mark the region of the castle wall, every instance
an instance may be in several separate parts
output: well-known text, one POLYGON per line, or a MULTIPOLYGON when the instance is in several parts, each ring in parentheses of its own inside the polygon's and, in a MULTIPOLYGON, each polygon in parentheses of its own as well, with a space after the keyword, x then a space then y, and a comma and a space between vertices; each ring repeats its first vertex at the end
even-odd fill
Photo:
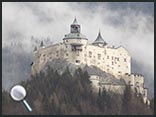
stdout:
POLYGON ((124 93, 125 87, 124 85, 119 85, 107 84, 103 84, 102 87, 103 88, 107 91, 110 92, 110 91, 115 93, 122 94, 124 93))
POLYGON ((148 89, 144 88, 144 77, 142 75, 136 74, 126 74, 123 76, 122 77, 125 81, 127 85, 131 85, 132 90, 139 96, 140 94, 144 96, 147 96, 147 90, 148 89))
POLYGON ((64 49, 64 45, 60 43, 60 44, 51 45, 51 46, 45 48, 41 48, 36 52, 35 52, 34 56, 35 60, 33 65, 32 67, 34 72, 35 72, 39 73, 47 62, 50 61, 51 61, 55 58, 64 58, 64 53, 65 53, 64 49))
POLYGON ((100 47, 92 45, 87 45, 87 49, 86 54, 87 54, 86 59, 87 64, 90 65, 94 65, 109 73, 110 73, 116 76, 120 75, 124 75, 126 73, 130 73, 131 71, 131 66, 130 62, 131 63, 130 59, 131 59, 127 51, 123 48, 122 47, 118 48, 112 48, 105 46, 107 47, 100 47))
POLYGON ((66 39, 62 41, 67 44, 74 44, 72 43, 78 44, 82 44, 86 45, 87 43, 87 39, 66 39))
POLYGON ((130 84, 129 83, 133 86, 137 86, 144 87, 144 77, 142 75, 134 74, 126 74, 121 77, 125 80, 126 84, 130 84))
POLYGON ((92 85, 93 91, 98 92, 100 87, 102 90, 103 88, 107 91, 109 92, 110 91, 120 94, 123 94, 124 93, 125 85, 120 85, 110 84, 106 83, 104 84, 100 82, 99 81, 100 77, 96 75, 92 75, 91 74, 90 79, 92 83, 92 85))
POLYGON ((94 92, 98 92, 100 87, 99 84, 99 76, 95 75, 91 75, 90 78, 91 83, 92 81, 92 88, 94 92))
POLYGON ((81 42, 81 44, 73 44, 72 45, 72 41, 77 41, 73 39, 69 40, 71 41, 70 43, 61 43, 49 46, 49 47, 44 48, 40 48, 35 54, 35 64, 37 69, 38 67, 38 71, 48 62, 46 61, 50 61, 55 58, 64 58, 68 61, 74 64, 79 65, 82 63, 82 64, 93 65, 98 67, 103 70, 116 76, 123 75, 126 73, 128 73, 128 75, 131 71, 130 61, 130 57, 125 49, 121 47, 117 48, 112 48, 105 46, 106 47, 101 47, 88 44, 86 46, 86 41, 84 38, 81 42))

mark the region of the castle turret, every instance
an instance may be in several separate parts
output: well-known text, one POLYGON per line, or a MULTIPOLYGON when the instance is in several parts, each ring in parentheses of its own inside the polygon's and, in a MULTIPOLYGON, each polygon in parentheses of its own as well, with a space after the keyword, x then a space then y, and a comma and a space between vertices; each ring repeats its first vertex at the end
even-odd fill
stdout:
POLYGON ((80 25, 78 23, 76 18, 75 18, 73 23, 71 25, 71 31, 69 32, 74 33, 80 33, 80 25))
POLYGON ((92 44, 94 45, 103 46, 107 45, 107 44, 104 40, 101 35, 101 34, 100 30, 99 33, 96 39, 92 44))
POLYGON ((75 44, 74 45, 78 44, 79 45, 83 45, 87 44, 87 40, 88 40, 85 35, 81 34, 80 29, 80 25, 78 23, 76 17, 70 27, 70 33, 65 35, 64 39, 63 37, 63 42, 67 44, 73 44, 71 45, 75 44))

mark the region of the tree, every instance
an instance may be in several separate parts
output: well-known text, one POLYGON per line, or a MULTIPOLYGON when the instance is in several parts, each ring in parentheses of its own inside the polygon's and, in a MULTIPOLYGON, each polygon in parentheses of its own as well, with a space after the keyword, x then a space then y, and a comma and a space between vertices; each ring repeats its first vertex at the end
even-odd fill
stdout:
POLYGON ((128 86, 126 86, 124 92, 123 97, 122 110, 122 114, 129 114, 132 108, 131 107, 132 93, 131 88, 128 84, 128 86))
POLYGON ((41 47, 45 46, 44 45, 42 40, 40 46, 41 47))

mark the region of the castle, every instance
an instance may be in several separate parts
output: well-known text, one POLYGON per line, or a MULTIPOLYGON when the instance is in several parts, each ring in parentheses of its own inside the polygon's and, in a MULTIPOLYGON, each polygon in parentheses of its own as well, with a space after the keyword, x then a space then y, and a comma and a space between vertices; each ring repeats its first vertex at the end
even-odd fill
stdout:
MULTIPOLYGON (((43 42, 42 42, 40 47, 34 49, 34 61, 32 65, 32 73, 33 75, 40 72, 46 64, 48 61, 52 61, 54 59, 61 58, 65 59, 69 62, 78 66, 82 64, 84 64, 90 66, 95 66, 108 73, 112 74, 116 79, 121 80, 119 79, 124 79, 125 83, 131 86, 134 91, 139 95, 141 94, 143 97, 144 103, 145 103, 149 104, 149 100, 147 98, 147 88, 144 87, 144 77, 141 75, 135 74, 131 74, 131 57, 128 51, 122 46, 116 47, 112 46, 112 47, 108 46, 104 39, 103 38, 100 31, 97 37, 93 43, 88 43, 88 40, 86 36, 81 33, 81 28, 79 23, 78 23, 76 17, 70 27, 70 33, 65 35, 65 36, 62 43, 54 44, 50 45, 46 47, 44 46, 43 42)), ((90 75, 90 79, 92 82, 93 87, 97 90, 96 91, 100 88, 105 87, 106 89, 114 91, 118 89, 122 90, 125 85, 123 85, 111 82, 107 83, 103 83, 101 79, 102 79, 101 76, 93 74, 94 75, 90 75)))

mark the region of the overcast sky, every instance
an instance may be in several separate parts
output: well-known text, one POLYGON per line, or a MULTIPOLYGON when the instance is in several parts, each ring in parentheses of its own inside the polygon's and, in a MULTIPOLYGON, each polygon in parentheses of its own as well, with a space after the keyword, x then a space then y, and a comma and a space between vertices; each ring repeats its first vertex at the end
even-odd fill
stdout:
MULTIPOLYGON (((116 46, 123 45, 129 51, 132 56, 132 59, 134 59, 142 65, 145 72, 146 69, 151 74, 150 78, 153 82, 154 78, 154 3, 116 3, 118 2, 112 3, 104 3, 106 2, 100 3, 75 3, 65 2, 67 3, 61 2, 57 3, 53 2, 49 3, 48 2, 44 3, 36 2, 27 3, 17 2, 11 3, 4 2, 2 5, 2 48, 7 44, 12 41, 18 41, 22 42, 25 46, 29 47, 30 43, 30 39, 32 35, 35 37, 45 37, 49 36, 52 42, 56 43, 61 42, 65 34, 69 33, 70 29, 70 25, 73 21, 76 16, 78 21, 81 26, 81 33, 85 35, 88 39, 90 43, 96 39, 99 29, 101 30, 101 33, 104 39, 110 46, 114 45, 116 46)), ((31 49, 27 48, 28 52, 31 49)))

